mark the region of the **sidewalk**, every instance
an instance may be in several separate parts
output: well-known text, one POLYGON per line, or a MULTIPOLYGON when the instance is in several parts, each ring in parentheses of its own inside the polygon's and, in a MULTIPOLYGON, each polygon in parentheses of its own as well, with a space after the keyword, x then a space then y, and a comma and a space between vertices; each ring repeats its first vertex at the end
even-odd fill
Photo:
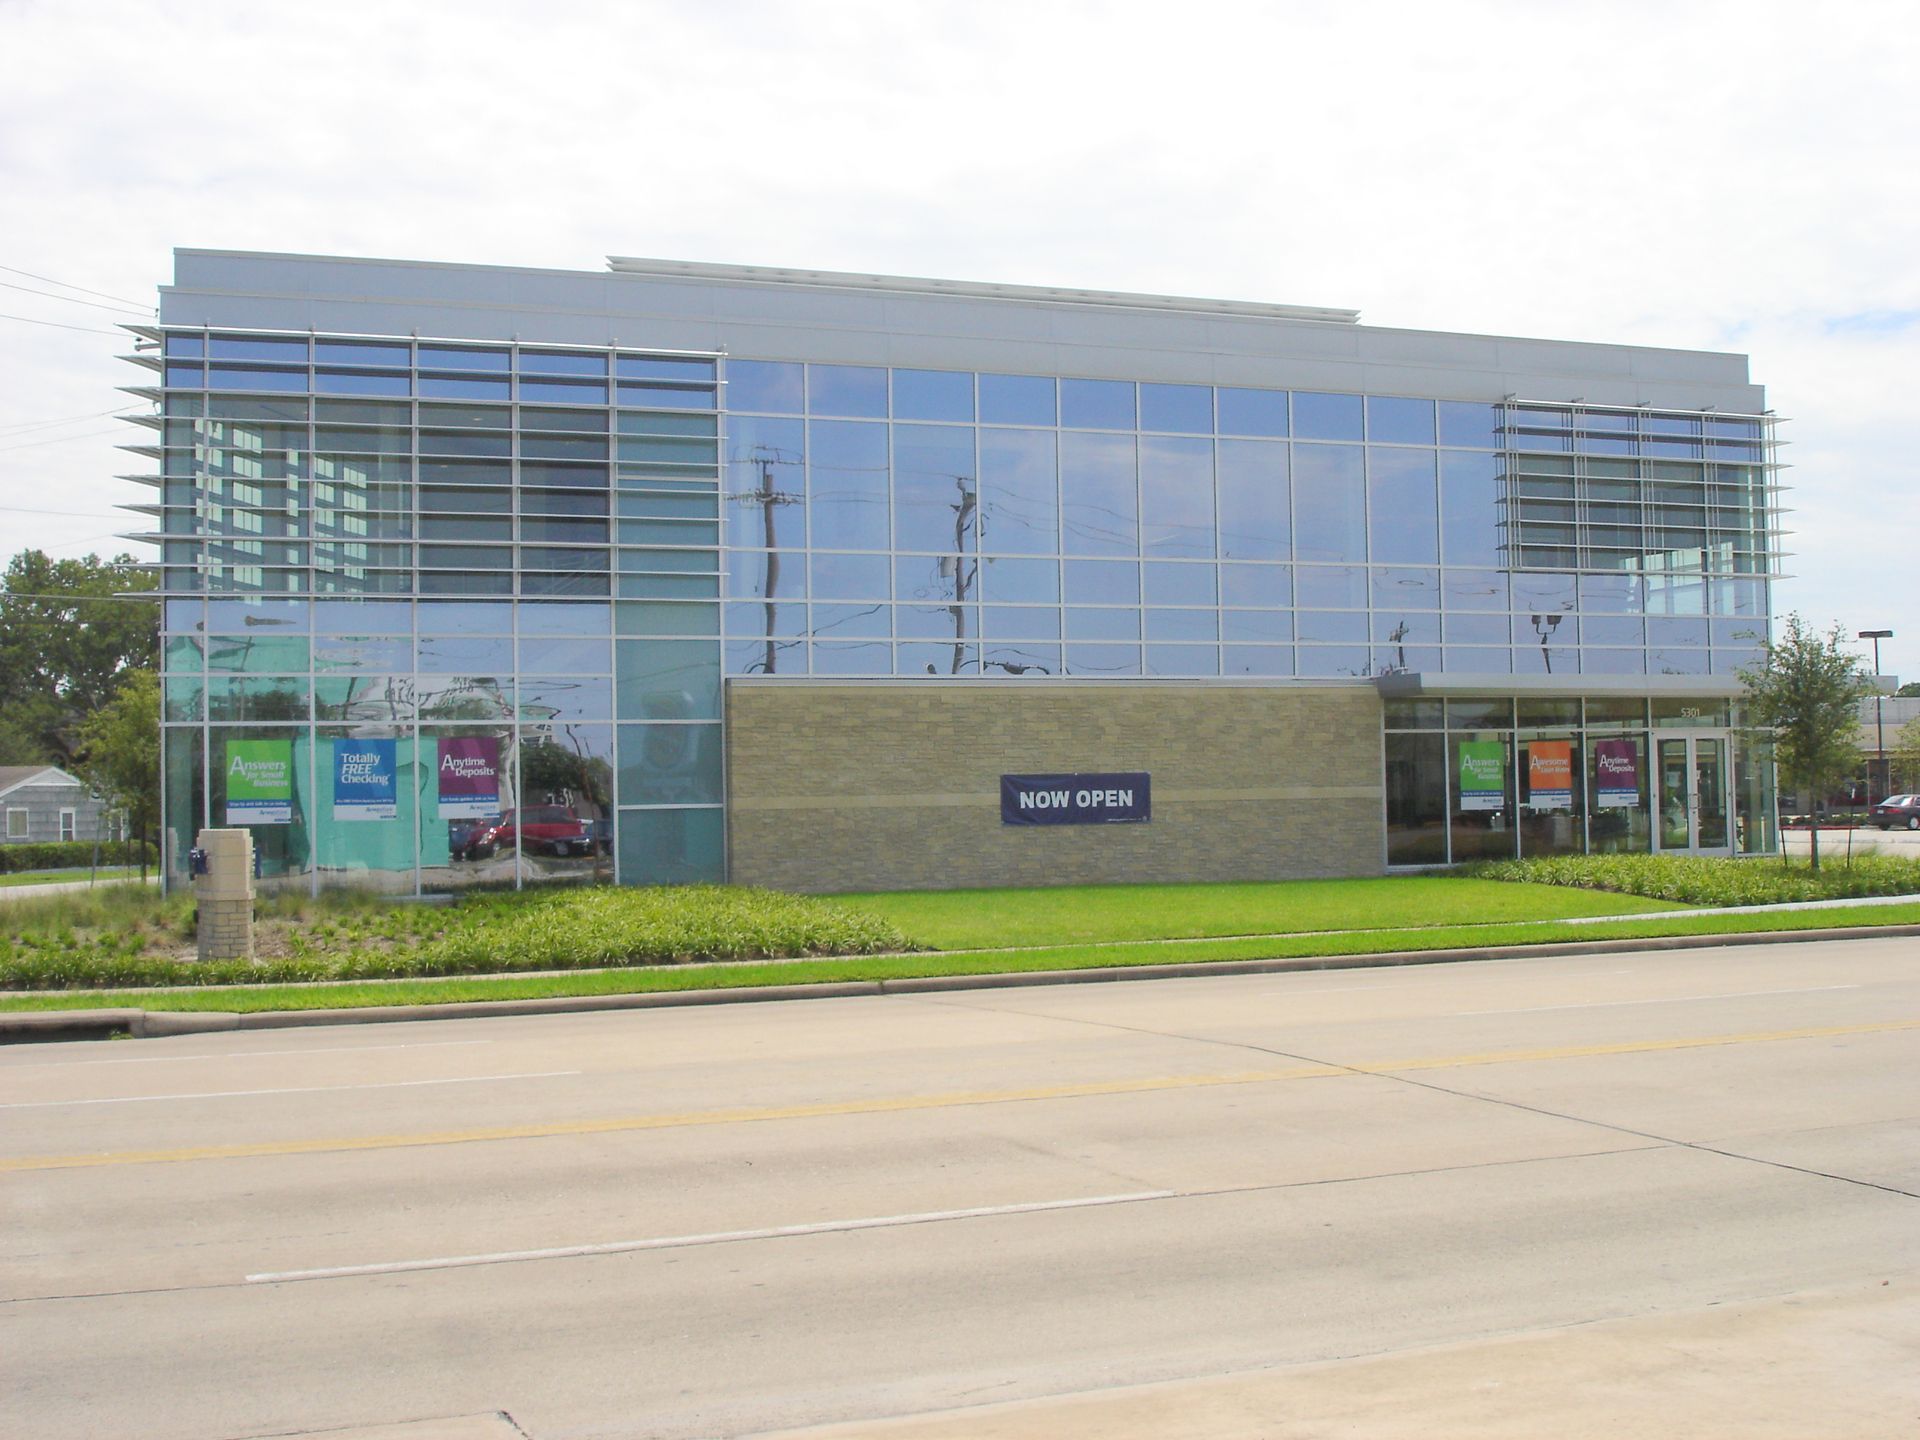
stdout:
MULTIPOLYGON (((19 898, 34 898, 112 886, 141 884, 138 877, 104 876, 97 880, 56 881, 29 885, 0 886, 0 903, 19 898)), ((160 876, 156 873, 150 876, 146 883, 150 886, 158 885, 160 876)))

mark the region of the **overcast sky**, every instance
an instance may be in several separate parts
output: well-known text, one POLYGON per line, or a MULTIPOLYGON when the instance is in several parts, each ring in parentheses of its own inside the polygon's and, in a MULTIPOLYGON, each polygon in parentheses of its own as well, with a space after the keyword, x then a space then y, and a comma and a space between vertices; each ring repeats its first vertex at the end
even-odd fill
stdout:
POLYGON ((608 253, 1355 307, 1372 323, 1744 352, 1787 426, 1789 558, 1775 613, 1896 632, 1883 668, 1920 675, 1920 478, 1910 440, 1920 421, 1920 98, 1909 64, 1920 21, 1910 4, 1616 3, 1068 4, 1048 0, 886 3, 522 3, 332 0, 318 5, 0 1, 0 283, 0 517, 0 551, 111 552, 139 461, 114 449, 126 346, 101 331, 151 305, 178 245, 600 269, 608 253))

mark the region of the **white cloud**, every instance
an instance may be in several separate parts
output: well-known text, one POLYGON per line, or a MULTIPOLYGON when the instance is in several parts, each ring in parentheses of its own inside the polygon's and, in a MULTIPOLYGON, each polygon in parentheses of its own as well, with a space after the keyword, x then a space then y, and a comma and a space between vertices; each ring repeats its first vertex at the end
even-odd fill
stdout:
MULTIPOLYGON (((1831 325, 1837 317, 1920 311, 1920 171, 1910 163, 1920 106, 1896 42, 1912 18, 1902 6, 1628 2, 1600 8, 1511 3, 1211 4, 809 3, 341 3, 300 8, 209 0, 188 7, 0 2, 0 262, 138 299, 169 276, 175 244, 596 268, 607 252, 1354 305, 1377 323, 1748 351, 1788 424, 1798 536, 1781 607, 1899 631, 1888 662, 1920 674, 1920 612, 1892 554, 1920 535, 1920 507, 1904 450, 1920 329, 1831 325)), ((134 467, 99 437, 13 450, 0 427, 0 506, 87 511, 106 520, 0 512, 5 543, 67 548, 119 526, 109 507, 133 492, 108 477, 134 467)), ((0 321, 0 426, 103 409, 132 375, 110 338, 0 321)), ((3 290, 0 311, 93 326, 108 314, 3 290)))

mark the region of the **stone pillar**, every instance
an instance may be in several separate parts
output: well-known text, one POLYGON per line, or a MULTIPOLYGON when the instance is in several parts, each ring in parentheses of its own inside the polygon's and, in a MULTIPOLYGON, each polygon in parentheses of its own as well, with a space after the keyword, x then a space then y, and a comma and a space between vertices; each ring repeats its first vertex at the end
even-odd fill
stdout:
POLYGON ((204 829, 199 832, 198 845, 207 855, 207 873, 194 877, 198 908, 197 945, 199 960, 254 957, 253 926, 253 842, 247 829, 204 829))

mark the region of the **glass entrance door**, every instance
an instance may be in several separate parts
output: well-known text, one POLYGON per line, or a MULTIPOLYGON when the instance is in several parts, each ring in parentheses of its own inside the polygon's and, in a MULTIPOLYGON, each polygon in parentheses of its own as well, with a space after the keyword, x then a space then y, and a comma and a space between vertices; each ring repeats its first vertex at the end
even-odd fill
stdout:
POLYGON ((1730 831, 1728 811, 1728 742, 1723 735, 1661 736, 1658 742, 1658 760, 1660 820, 1658 830, 1660 850, 1712 854, 1730 854, 1730 831))

